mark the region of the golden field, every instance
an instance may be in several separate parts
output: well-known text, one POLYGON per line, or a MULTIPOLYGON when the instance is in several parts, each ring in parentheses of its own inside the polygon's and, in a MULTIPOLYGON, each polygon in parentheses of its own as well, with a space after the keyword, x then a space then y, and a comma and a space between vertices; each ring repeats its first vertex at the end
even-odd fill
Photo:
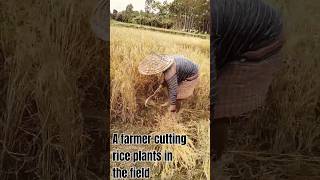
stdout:
MULTIPOLYGON (((177 134, 187 134, 189 139, 188 143, 184 146, 178 145, 162 145, 156 146, 152 145, 138 146, 130 146, 112 145, 110 149, 115 150, 129 151, 136 150, 149 150, 169 151, 173 152, 173 162, 169 163, 155 163, 137 164, 137 166, 151 166, 154 177, 180 178, 191 177, 197 179, 208 179, 210 174, 209 171, 210 146, 209 141, 209 101, 210 79, 210 44, 209 39, 203 39, 192 37, 153 31, 114 26, 111 26, 110 55, 111 93, 111 133, 142 134, 160 134, 174 132, 177 134), (162 91, 154 100, 155 106, 146 108, 143 101, 158 87, 158 77, 140 75, 138 71, 138 64, 143 58, 152 52, 168 54, 177 54, 185 56, 200 65, 200 83, 193 97, 183 103, 182 108, 178 115, 176 120, 169 115, 166 107, 161 108, 158 104, 166 102, 166 92, 162 91)), ((131 164, 123 164, 124 167, 129 167, 131 164)), ((114 163, 111 165, 115 166, 118 164, 114 163)))

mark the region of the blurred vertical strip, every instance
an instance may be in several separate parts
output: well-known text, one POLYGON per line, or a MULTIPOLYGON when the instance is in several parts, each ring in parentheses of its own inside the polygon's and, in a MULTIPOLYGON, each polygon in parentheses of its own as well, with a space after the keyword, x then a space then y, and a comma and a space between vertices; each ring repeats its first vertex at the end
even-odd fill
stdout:
POLYGON ((216 133, 215 135, 216 129, 216 124, 214 120, 216 97, 216 64, 215 59, 216 61, 215 42, 215 35, 216 33, 214 25, 215 17, 217 17, 213 14, 216 13, 213 8, 214 6, 215 0, 210 0, 210 171, 211 171, 210 175, 210 179, 214 179, 214 167, 215 155, 216 133))
POLYGON ((109 1, 100 2, 85 0, 37 0, 31 1, 14 0, 10 1, 0 1, 0 180, 19 179, 37 179, 100 180, 109 178, 109 170, 108 166, 109 152, 109 81, 109 1), (92 28, 92 24, 102 22, 105 34, 92 28))
MULTIPOLYGON (((106 154, 102 154, 104 164, 102 169, 103 179, 110 179, 110 47, 109 49, 110 43, 110 0, 99 0, 96 6, 90 19, 90 26, 96 37, 105 42, 106 50, 103 55, 101 60, 106 62, 105 73, 106 71, 105 77, 104 86, 103 84, 104 90, 105 106, 103 106, 104 112, 101 117, 98 117, 106 120, 104 125, 101 127, 106 129, 105 136, 101 136, 104 138, 98 140, 100 141, 105 153, 106 154)), ((96 115, 90 116, 89 112, 89 119, 96 117, 96 115)), ((97 156, 97 153, 92 155, 97 156)), ((99 111, 98 114, 102 114, 99 111)), ((99 142, 97 145, 99 146, 99 142)), ((93 161, 94 163, 97 161, 93 161)))

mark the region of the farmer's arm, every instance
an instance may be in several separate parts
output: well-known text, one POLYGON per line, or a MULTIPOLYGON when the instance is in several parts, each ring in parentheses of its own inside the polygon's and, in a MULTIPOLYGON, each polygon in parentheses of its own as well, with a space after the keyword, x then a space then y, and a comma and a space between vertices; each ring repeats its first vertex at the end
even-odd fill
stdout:
POLYGON ((176 111, 176 104, 177 92, 178 82, 176 72, 176 64, 174 63, 168 70, 164 72, 165 78, 165 80, 168 86, 169 98, 170 108, 169 110, 173 112, 176 111))

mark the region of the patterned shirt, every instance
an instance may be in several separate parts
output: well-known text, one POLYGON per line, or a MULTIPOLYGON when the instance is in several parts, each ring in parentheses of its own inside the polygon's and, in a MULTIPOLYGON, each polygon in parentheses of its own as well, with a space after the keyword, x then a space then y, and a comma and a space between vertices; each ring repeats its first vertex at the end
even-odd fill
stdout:
MULTIPOLYGON (((214 52, 217 70, 219 70, 230 61, 241 59, 243 53, 250 51, 254 51, 263 47, 278 38, 282 31, 283 25, 281 14, 278 9, 273 8, 273 7, 261 0, 220 0, 213 3, 211 3, 211 12, 212 22, 211 26, 212 32, 210 33, 212 42, 211 45, 211 52, 214 52)), ((212 67, 210 71, 215 71, 212 67)))
MULTIPOLYGON (((176 56, 178 55, 174 56, 175 62, 176 71, 175 72, 169 79, 166 79, 166 81, 168 88, 170 101, 171 105, 175 105, 176 104, 177 94, 177 88, 180 83, 195 75, 198 73, 199 69, 198 65, 197 65, 189 60, 182 56, 176 56)), ((173 73, 168 71, 172 71, 173 65, 163 73, 173 73)))

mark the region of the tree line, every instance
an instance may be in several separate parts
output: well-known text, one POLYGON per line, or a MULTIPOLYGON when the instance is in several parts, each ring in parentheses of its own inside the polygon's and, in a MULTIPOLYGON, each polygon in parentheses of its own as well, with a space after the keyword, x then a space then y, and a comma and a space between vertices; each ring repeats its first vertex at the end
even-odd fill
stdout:
POLYGON ((210 2, 207 0, 174 0, 170 3, 166 1, 162 3, 158 1, 154 0, 145 0, 145 7, 144 11, 135 11, 132 4, 128 4, 125 10, 120 12, 114 9, 111 13, 111 18, 118 21, 137 24, 169 29, 173 29, 185 31, 189 32, 202 33, 209 33, 210 29, 210 2))

